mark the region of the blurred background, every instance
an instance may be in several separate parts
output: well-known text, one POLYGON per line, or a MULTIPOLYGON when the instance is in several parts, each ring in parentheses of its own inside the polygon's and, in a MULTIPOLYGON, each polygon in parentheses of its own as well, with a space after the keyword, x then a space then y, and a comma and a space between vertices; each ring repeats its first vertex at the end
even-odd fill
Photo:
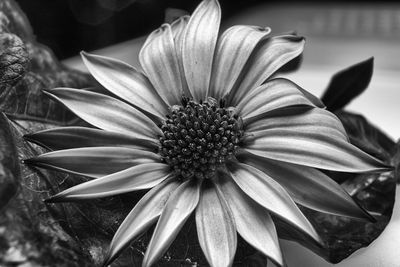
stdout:
MULTIPOLYGON (((350 105, 349 109, 362 113, 373 122, 396 139, 400 137, 400 124, 398 119, 400 94, 400 1, 304 1, 220 0, 222 11, 222 30, 232 25, 239 24, 270 26, 274 34, 292 31, 307 38, 301 69, 294 73, 284 75, 316 95, 320 95, 335 72, 373 56, 375 66, 370 88, 350 105)), ((38 41, 50 47, 63 62, 71 67, 86 71, 77 54, 82 50, 120 59, 135 66, 139 65, 137 56, 146 35, 166 21, 168 22, 186 13, 191 13, 201 0, 17 0, 31 22, 38 41)))
MULTIPOLYGON (((51 47, 58 57, 62 59, 76 55, 79 51, 84 50, 90 51, 135 38, 147 33, 175 15, 179 15, 178 9, 191 13, 200 0, 33 0, 16 0, 26 13, 32 24, 39 41, 51 47), (166 19, 166 9, 168 14, 166 19)), ((342 38, 350 38, 400 40, 400 6, 397 2, 365 1, 316 1, 312 2, 296 1, 228 0, 219 0, 223 10, 223 21, 227 23, 238 16, 247 16, 240 22, 251 24, 257 22, 269 25, 276 32, 296 30, 300 35, 311 36, 342 38)))
MULTIPOLYGON (((200 1, 196 0, 32 0, 17 0, 21 7, 26 13, 32 24, 38 39, 42 43, 50 46, 59 58, 66 58, 75 55, 82 50, 90 51, 141 36, 156 28, 165 21, 165 10, 172 7, 171 14, 180 13, 174 9, 186 10, 191 13, 200 1)), ((224 20, 246 8, 252 7, 264 2, 260 0, 222 0, 224 20)))

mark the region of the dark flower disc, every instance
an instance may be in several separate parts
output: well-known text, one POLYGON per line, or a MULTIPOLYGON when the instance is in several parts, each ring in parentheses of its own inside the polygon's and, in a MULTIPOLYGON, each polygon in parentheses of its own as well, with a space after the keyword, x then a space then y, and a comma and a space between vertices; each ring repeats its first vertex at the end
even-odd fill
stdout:
POLYGON ((181 105, 173 107, 164 124, 161 126, 164 136, 160 138, 160 145, 159 152, 165 162, 169 164, 178 177, 185 178, 195 177, 200 178, 209 178, 213 177, 219 165, 223 163, 228 159, 234 156, 238 145, 243 135, 241 120, 238 116, 233 113, 232 109, 225 108, 223 99, 219 102, 212 98, 208 98, 205 102, 196 103, 188 98, 182 97, 181 105))

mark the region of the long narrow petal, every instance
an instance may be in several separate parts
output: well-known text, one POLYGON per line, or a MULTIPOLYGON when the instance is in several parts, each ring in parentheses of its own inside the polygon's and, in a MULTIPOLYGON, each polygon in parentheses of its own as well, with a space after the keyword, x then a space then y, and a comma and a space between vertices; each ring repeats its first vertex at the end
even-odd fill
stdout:
POLYGON ((135 106, 156 116, 161 120, 163 119, 168 110, 166 103, 162 100, 146 76, 131 66, 121 61, 107 57, 94 55, 83 52, 81 53, 83 61, 94 78, 109 91, 135 106))
POLYGON ((33 158, 27 159, 24 162, 35 166, 50 169, 96 178, 126 169, 139 164, 155 162, 160 162, 160 157, 154 153, 139 149, 116 147, 86 147, 82 148, 78 148, 55 151, 43 154, 33 158))
POLYGON ((294 226, 306 233, 311 237, 318 242, 321 242, 320 238, 310 223, 302 213, 282 186, 266 174, 259 170, 251 166, 242 163, 230 164, 229 169, 233 179, 243 191, 251 198, 259 204, 273 213, 290 223, 294 226))
POLYGON ((221 13, 220 7, 217 0, 203 0, 198 6, 192 15, 189 21, 186 29, 182 51, 183 63, 186 78, 188 85, 193 97, 195 101, 204 100, 207 94, 209 88, 213 59, 218 35, 221 13))
POLYGON ((198 204, 201 184, 198 181, 190 180, 185 182, 175 190, 173 194, 169 199, 161 215, 145 254, 142 265, 144 267, 149 267, 153 265, 166 251, 174 240, 186 221, 192 213, 198 204))
POLYGON ((145 163, 100 178, 88 181, 70 188, 59 193, 47 200, 50 202, 57 202, 87 199, 98 198, 116 195, 129 192, 151 188, 155 186, 167 178, 170 174, 170 169, 168 165, 160 163, 145 163))
POLYGON ((285 117, 278 117, 271 120, 273 127, 265 126, 261 126, 262 122, 269 123, 268 119, 258 122, 258 128, 264 130, 250 132, 250 137, 244 144, 244 149, 255 155, 276 160, 323 169, 347 172, 360 172, 384 170, 388 170, 388 167, 378 160, 349 143, 341 133, 339 129, 328 121, 323 121, 307 123, 307 119, 303 120, 302 115, 296 115, 285 117), (299 123, 295 123, 298 119, 299 123))
POLYGON ((158 219, 168 200, 175 190, 180 184, 179 180, 174 177, 170 177, 159 184, 152 189, 138 202, 119 227, 111 242, 107 256, 106 255, 104 267, 109 264, 117 257, 120 252, 132 242, 133 242, 153 224, 158 219))
POLYGON ((289 80, 281 78, 277 78, 269 81, 266 83, 258 87, 239 101, 237 107, 236 105, 238 114, 243 118, 244 122, 258 118, 270 112, 278 109, 296 106, 305 106, 316 107, 313 103, 305 97, 303 93, 300 91, 298 86, 289 80))
POLYGON ((292 35, 286 35, 284 36, 279 36, 268 38, 259 43, 255 50, 248 61, 239 79, 240 83, 237 83, 231 92, 230 97, 230 105, 235 105, 247 94, 260 85, 285 64, 303 52, 304 44, 304 38, 292 35))
POLYGON ((142 149, 151 149, 155 150, 157 147, 157 143, 147 139, 138 139, 126 134, 106 131, 98 129, 85 127, 61 127, 40 131, 32 134, 28 134, 24 136, 25 139, 52 150, 71 149, 69 148, 89 147, 110 146, 117 147, 121 146, 124 147, 142 149), (64 140, 61 143, 60 140, 64 140))
POLYGON ((311 109, 305 112, 299 107, 299 112, 288 115, 286 114, 273 116, 259 119, 255 119, 252 123, 246 125, 246 131, 253 134, 262 131, 273 130, 277 131, 280 130, 297 132, 306 135, 310 132, 310 135, 317 131, 319 136, 330 136, 331 138, 348 141, 348 137, 342 124, 338 118, 332 113, 324 109, 316 108, 311 109))
POLYGON ((244 163, 252 166, 262 171, 275 180, 287 190, 295 202, 315 210, 338 215, 373 220, 369 214, 359 206, 343 188, 338 184, 322 172, 316 169, 299 165, 265 159, 246 153, 246 154, 237 156, 239 160, 244 163))
POLYGON ((59 88, 44 92, 45 93, 63 104, 78 116, 94 126, 108 131, 119 132, 131 135, 136 138, 149 139, 153 139, 162 134, 161 130, 157 126, 157 125, 142 113, 133 107, 123 102, 111 97, 97 93, 82 90, 66 88, 59 88))
POLYGON ((282 266, 283 264, 283 260, 274 223, 271 218, 268 211, 255 202, 248 196, 233 182, 231 177, 224 173, 220 173, 216 184, 222 192, 232 212, 238 233, 242 236, 244 240, 266 256, 282 266))
POLYGON ((177 19, 173 22, 171 24, 171 29, 173 36, 175 44, 175 47, 179 58, 180 56, 183 43, 183 40, 187 24, 188 24, 190 17, 188 14, 177 19))
POLYGON ((232 214, 222 194, 218 194, 218 192, 214 185, 211 183, 204 182, 203 184, 199 203, 196 209, 196 217, 195 215, 198 238, 201 248, 210 266, 215 267, 226 267, 231 266, 234 258, 237 246, 237 239, 235 223, 232 218, 232 214))
POLYGON ((253 50, 261 39, 266 37, 271 32, 270 28, 263 28, 255 26, 239 25, 228 28, 219 39, 217 45, 215 58, 214 62, 210 87, 209 96, 219 99, 227 95, 237 80, 238 77, 253 50))
POLYGON ((183 64, 182 53, 183 41, 186 28, 187 25, 190 18, 190 16, 186 15, 187 16, 183 16, 176 20, 171 24, 171 30, 173 35, 179 66, 179 67, 184 94, 189 97, 191 97, 191 93, 188 87, 185 75, 183 64))
POLYGON ((144 44, 139 55, 139 60, 142 67, 156 90, 163 100, 171 106, 176 104, 180 104, 181 97, 183 93, 180 70, 176 50, 170 25, 164 23, 161 27, 152 33, 152 39, 144 44))

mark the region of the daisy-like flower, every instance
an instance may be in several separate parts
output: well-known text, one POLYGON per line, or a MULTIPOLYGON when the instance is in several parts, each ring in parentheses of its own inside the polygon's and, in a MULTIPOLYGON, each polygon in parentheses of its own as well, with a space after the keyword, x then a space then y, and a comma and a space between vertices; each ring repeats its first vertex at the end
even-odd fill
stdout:
POLYGON ((270 29, 251 26, 233 26, 219 36, 220 8, 217 0, 203 0, 190 17, 186 16, 151 33, 139 53, 142 72, 116 59, 82 53, 83 59, 89 71, 111 95, 84 90, 58 88, 45 92, 94 127, 65 127, 46 130, 27 136, 28 140, 55 150, 25 161, 36 166, 82 175, 93 179, 60 192, 48 200, 52 202, 69 201, 105 197, 140 190, 150 189, 136 205, 119 227, 111 243, 106 265, 115 259, 121 251, 153 225, 157 223, 143 260, 143 266, 151 266, 165 253, 190 215, 194 212, 199 242, 209 264, 216 267, 231 266, 237 246, 237 233, 252 246, 279 265, 284 265, 271 213, 316 241, 322 242, 315 230, 295 203, 323 212, 359 218, 373 219, 368 213, 358 206, 342 188, 319 169, 347 172, 360 172, 386 170, 384 164, 350 144, 342 124, 333 114, 325 110, 319 100, 289 80, 271 77, 278 69, 303 52, 304 38, 292 35, 270 36, 270 29))

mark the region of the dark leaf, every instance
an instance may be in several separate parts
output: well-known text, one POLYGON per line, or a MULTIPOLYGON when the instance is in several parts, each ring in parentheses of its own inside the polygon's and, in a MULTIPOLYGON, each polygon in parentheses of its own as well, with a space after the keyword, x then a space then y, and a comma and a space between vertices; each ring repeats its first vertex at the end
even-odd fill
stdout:
POLYGON ((20 38, 13 34, 5 33, 0 34, 0 87, 8 84, 12 86, 22 78, 25 73, 28 66, 29 61, 27 52, 25 46, 20 38))
POLYGON ((322 102, 326 105, 327 109, 331 111, 335 111, 340 109, 344 107, 365 90, 368 86, 370 82, 372 76, 373 70, 373 57, 368 59, 357 64, 351 66, 335 74, 332 78, 329 84, 322 97, 322 102))
POLYGON ((0 211, 16 193, 18 188, 19 181, 17 179, 20 175, 19 163, 15 149, 14 141, 11 137, 11 133, 8 126, 8 122, 4 114, 0 113, 0 211))
POLYGON ((14 33, 22 39, 26 40, 30 40, 34 39, 33 31, 27 18, 25 14, 21 10, 17 3, 12 0, 2 0, 0 3, 0 32, 7 32, 14 33))
POLYGON ((72 113, 68 111, 59 104, 54 102, 42 94, 42 90, 65 86, 78 88, 87 87, 93 83, 92 79, 86 74, 67 69, 56 59, 51 51, 46 47, 36 42, 25 15, 21 12, 17 4, 12 0, 3 0, 0 4, 0 110, 9 114, 16 118, 23 119, 45 121, 61 124, 66 124, 77 118, 72 113))

